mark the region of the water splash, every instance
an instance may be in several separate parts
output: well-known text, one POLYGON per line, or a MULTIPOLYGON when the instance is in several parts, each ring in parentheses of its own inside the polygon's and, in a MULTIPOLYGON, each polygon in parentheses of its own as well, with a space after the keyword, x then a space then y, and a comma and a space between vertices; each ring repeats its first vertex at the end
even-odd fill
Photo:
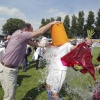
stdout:
POLYGON ((65 82, 64 83, 63 88, 64 88, 67 95, 70 96, 71 99, 74 100, 92 100, 92 95, 93 95, 91 91, 90 90, 91 84, 89 78, 90 78, 92 77, 88 75, 90 74, 84 74, 84 75, 81 73, 72 69, 73 68, 68 68, 65 82))
MULTIPOLYGON (((92 78, 89 74, 83 74, 78 71, 73 70, 72 68, 68 68, 65 81, 62 88, 63 92, 60 94, 64 97, 65 97, 67 96, 71 98, 71 100, 92 100, 93 96, 93 92, 91 90, 92 85, 94 85, 94 82, 92 78), (64 96, 62 95, 65 94, 64 96)), ((45 54, 44 59, 46 58, 46 66, 45 64, 46 68, 45 67, 44 71, 39 72, 41 73, 41 79, 39 79, 39 82, 44 83, 46 79, 48 72, 48 67, 49 65, 52 61, 53 60, 51 55, 50 52, 53 50, 51 49, 47 49, 47 53, 48 51, 49 53, 45 54)))

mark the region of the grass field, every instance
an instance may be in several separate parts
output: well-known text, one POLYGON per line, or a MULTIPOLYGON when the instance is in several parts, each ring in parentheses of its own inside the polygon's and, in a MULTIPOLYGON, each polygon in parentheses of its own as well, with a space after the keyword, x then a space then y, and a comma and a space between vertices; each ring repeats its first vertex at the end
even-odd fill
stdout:
MULTIPOLYGON (((29 58, 30 64, 30 66, 28 67, 26 72, 22 72, 22 69, 20 65, 19 69, 18 78, 18 82, 16 82, 20 85, 17 87, 16 94, 16 100, 47 100, 47 97, 46 90, 41 87, 44 83, 45 84, 46 75, 47 71, 47 68, 46 67, 42 68, 39 68, 37 71, 35 67, 35 62, 34 62, 31 60, 32 56, 31 58, 32 54, 29 58)), ((70 84, 75 87, 77 87, 77 83, 79 83, 84 92, 84 89, 87 83, 89 83, 89 81, 87 82, 83 82, 82 84, 81 79, 84 76, 86 75, 84 75, 82 76, 82 73, 81 76, 78 76, 76 77, 72 74, 74 76, 70 76, 70 75, 71 74, 67 75, 68 80, 72 79, 71 80, 72 83, 70 84), (78 77, 78 80, 77 78, 78 77)), ((65 88, 62 88, 61 92, 59 93, 63 96, 64 100, 74 100, 69 93, 65 91, 65 88)), ((99 52, 100 48, 94 48, 93 53, 93 62, 94 66, 96 66, 100 63, 96 61, 97 56, 99 52)), ((3 97, 3 91, 1 85, 0 88, 0 100, 4 100, 2 99, 3 97)), ((97 81, 100 81, 100 77, 99 72, 96 72, 96 75, 97 81)), ((90 75, 88 75, 92 83, 93 83, 93 80, 90 75)), ((77 95, 76 93, 72 95, 77 95)), ((86 80, 84 79, 84 81, 88 81, 86 80)))

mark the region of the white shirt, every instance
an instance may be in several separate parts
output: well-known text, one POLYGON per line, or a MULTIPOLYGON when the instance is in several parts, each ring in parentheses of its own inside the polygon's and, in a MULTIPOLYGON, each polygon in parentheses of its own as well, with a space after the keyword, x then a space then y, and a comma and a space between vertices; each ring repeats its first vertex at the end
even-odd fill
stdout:
POLYGON ((47 41, 47 39, 48 38, 44 37, 40 40, 40 43, 45 45, 47 41))
POLYGON ((70 53, 70 51, 73 46, 74 45, 70 45, 72 44, 68 42, 64 44, 63 45, 58 47, 59 46, 51 46, 51 47, 46 49, 46 53, 45 56, 49 64, 48 64, 50 68, 61 70, 67 70, 67 66, 63 66, 63 65, 61 61, 61 57, 62 57, 68 53, 69 51, 70 53))
MULTIPOLYGON (((44 55, 44 51, 47 49, 44 47, 38 47, 40 51, 39 50, 39 55, 43 57, 44 55)), ((47 41, 47 38, 46 37, 42 37, 42 39, 40 41, 41 44, 45 45, 47 41)))

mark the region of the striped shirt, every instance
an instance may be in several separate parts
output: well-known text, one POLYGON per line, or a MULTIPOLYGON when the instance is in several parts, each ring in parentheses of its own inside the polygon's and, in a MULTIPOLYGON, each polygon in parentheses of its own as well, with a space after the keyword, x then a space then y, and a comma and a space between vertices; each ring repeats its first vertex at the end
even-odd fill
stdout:
POLYGON ((13 67, 18 67, 22 62, 24 58, 26 52, 27 42, 31 37, 31 32, 23 32, 20 30, 18 30, 14 33, 13 34, 7 46, 4 56, 2 58, 2 62, 6 65, 15 66, 13 67))

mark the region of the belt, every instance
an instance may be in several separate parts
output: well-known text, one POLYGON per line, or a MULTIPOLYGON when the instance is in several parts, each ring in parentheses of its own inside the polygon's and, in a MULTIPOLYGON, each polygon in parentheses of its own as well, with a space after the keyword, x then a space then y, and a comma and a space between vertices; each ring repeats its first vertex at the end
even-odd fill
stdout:
POLYGON ((9 68, 16 68, 14 66, 6 65, 2 62, 1 63, 2 65, 9 68))

